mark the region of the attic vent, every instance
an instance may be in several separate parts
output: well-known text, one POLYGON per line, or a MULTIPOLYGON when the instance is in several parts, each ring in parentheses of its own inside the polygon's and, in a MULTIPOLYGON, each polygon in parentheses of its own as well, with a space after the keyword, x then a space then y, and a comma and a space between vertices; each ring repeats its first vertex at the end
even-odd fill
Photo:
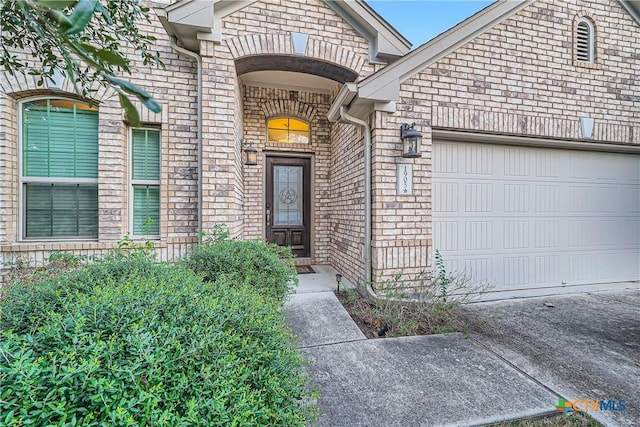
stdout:
POLYGON ((576 57, 577 61, 584 62, 593 63, 595 55, 594 27, 593 22, 588 19, 584 18, 577 23, 576 44, 576 57))

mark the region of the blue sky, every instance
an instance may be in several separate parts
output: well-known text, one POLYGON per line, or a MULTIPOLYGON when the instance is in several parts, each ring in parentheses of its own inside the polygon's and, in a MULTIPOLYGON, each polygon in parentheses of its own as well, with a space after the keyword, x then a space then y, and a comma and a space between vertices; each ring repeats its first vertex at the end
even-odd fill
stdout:
POLYGON ((482 9, 493 2, 493 0, 365 0, 374 9, 412 43, 414 48, 429 40, 482 9))

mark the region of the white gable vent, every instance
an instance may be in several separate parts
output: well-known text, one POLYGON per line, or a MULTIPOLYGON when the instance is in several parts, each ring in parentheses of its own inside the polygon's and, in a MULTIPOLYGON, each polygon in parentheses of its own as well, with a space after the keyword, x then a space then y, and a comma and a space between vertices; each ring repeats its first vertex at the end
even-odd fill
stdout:
POLYGON ((593 63, 595 55, 594 27, 593 22, 588 19, 584 18, 577 22, 576 47, 576 59, 579 61, 593 63))

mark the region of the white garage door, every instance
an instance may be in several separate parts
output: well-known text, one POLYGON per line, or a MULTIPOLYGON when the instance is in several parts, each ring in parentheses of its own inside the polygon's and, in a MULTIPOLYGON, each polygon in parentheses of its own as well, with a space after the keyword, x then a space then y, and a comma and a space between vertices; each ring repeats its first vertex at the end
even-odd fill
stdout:
POLYGON ((636 155, 453 142, 439 142, 434 145, 433 198, 433 224, 434 248, 440 251, 449 270, 463 272, 475 280, 495 285, 497 291, 634 280, 640 279, 640 156, 636 155))

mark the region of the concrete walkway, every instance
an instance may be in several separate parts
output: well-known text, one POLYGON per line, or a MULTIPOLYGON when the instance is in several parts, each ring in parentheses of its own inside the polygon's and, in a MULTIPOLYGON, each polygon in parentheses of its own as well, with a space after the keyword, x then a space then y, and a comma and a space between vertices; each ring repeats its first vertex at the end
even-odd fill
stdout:
POLYGON ((368 340, 360 331, 335 296, 335 270, 325 266, 314 266, 315 274, 300 275, 300 287, 286 305, 290 325, 299 338, 299 346, 302 352, 312 363, 310 369, 320 393, 319 406, 324 415, 318 423, 322 426, 473 426, 555 412, 558 396, 505 362, 493 353, 458 334, 439 335, 368 340))

